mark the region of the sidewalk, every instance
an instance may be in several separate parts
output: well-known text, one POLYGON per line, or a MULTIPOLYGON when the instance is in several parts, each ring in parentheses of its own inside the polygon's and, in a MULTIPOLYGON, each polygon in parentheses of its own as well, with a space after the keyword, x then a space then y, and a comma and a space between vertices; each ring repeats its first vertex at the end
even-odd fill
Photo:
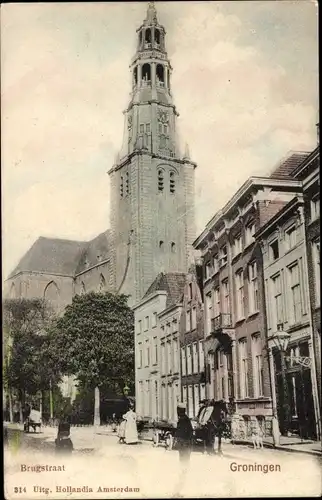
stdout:
MULTIPOLYGON (((274 446, 272 437, 265 437, 263 441, 263 446, 265 447, 283 451, 290 452, 307 453, 316 456, 322 456, 321 441, 306 440, 302 440, 296 437, 291 437, 281 436, 279 445, 274 446)), ((247 439, 243 440, 239 440, 233 441, 233 444, 241 444, 254 446, 253 445, 252 441, 247 439)))

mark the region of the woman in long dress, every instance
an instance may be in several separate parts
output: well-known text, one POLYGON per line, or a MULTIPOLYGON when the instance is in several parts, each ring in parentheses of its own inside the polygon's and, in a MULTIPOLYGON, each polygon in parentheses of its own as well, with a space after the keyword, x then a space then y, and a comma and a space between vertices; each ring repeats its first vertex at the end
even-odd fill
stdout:
POLYGON ((129 411, 124 415, 123 416, 126 422, 125 429, 125 443, 128 444, 134 444, 138 443, 138 439, 137 424, 136 425, 137 418, 136 413, 132 410, 134 409, 130 407, 129 411))

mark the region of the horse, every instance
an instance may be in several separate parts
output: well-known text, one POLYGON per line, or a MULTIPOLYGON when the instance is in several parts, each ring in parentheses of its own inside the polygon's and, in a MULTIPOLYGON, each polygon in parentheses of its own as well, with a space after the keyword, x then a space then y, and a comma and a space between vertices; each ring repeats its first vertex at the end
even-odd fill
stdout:
POLYGON ((226 429, 228 412, 228 404, 222 400, 218 401, 210 400, 204 402, 204 406, 198 411, 198 419, 201 426, 202 433, 202 438, 204 442, 204 449, 208 451, 208 453, 214 453, 215 438, 218 437, 218 454, 222 455, 222 435, 226 429))

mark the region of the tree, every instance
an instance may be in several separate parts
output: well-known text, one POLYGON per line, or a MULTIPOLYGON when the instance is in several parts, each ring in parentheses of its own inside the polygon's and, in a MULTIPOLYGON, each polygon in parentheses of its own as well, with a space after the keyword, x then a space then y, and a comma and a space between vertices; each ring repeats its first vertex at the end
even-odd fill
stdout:
POLYGON ((123 295, 114 295, 110 293, 96 293, 92 292, 84 295, 76 295, 73 299, 72 304, 66 307, 64 315, 57 321, 55 342, 57 362, 59 362, 63 373, 76 376, 80 384, 95 391, 94 418, 94 425, 100 425, 100 389, 107 386, 121 392, 125 385, 132 385, 134 380, 134 314, 127 304, 127 297, 123 295))
POLYGON ((52 338, 50 326, 54 320, 52 313, 48 304, 42 299, 35 298, 31 299, 19 298, 21 299, 5 299, 4 304, 4 316, 5 346, 5 366, 4 381, 9 393, 9 402, 12 389, 17 390, 20 407, 20 422, 23 418, 22 409, 28 395, 36 395, 38 391, 42 392, 49 388, 50 379, 58 383, 60 376, 54 359, 52 355, 52 338))

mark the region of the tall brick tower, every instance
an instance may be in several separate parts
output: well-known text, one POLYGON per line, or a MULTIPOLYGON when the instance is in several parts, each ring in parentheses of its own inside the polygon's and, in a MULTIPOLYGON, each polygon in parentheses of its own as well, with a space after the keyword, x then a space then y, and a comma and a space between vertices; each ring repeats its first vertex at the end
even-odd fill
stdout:
POLYGON ((190 161, 188 151, 181 157, 176 136, 176 121, 178 114, 172 98, 171 85, 171 76, 172 68, 166 51, 164 27, 159 24, 154 3, 149 2, 146 18, 137 31, 137 49, 130 66, 132 78, 132 89, 130 103, 124 112, 126 121, 125 134, 123 148, 115 164, 109 172, 111 191, 111 234, 113 245, 111 252, 112 265, 115 270, 114 285, 116 291, 130 295, 129 303, 132 305, 140 300, 159 272, 187 272, 192 256, 192 243, 195 237, 194 208, 194 172, 196 164, 190 161))

